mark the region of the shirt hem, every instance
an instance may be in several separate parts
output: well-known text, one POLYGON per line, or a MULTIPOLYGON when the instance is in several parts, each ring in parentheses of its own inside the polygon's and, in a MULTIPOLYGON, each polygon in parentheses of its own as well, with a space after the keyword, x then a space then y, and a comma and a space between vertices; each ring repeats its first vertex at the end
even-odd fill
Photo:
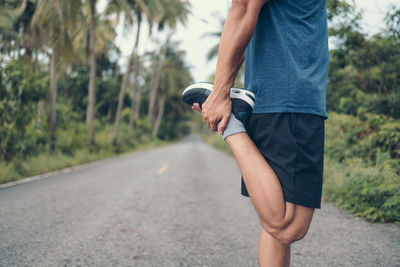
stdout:
POLYGON ((316 107, 302 107, 290 106, 292 107, 284 106, 258 106, 256 105, 252 112, 253 113, 301 113, 317 115, 324 117, 324 119, 328 119, 329 117, 326 111, 320 108, 316 107))

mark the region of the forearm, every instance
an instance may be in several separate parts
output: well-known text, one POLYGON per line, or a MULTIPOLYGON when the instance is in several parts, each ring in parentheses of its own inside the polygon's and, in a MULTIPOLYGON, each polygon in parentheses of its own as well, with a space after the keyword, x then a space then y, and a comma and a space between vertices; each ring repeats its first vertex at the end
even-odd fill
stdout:
POLYGON ((219 94, 225 95, 229 94, 229 90, 233 85, 238 71, 244 59, 244 52, 254 32, 256 26, 258 15, 262 5, 267 1, 257 0, 248 1, 238 0, 233 0, 233 4, 223 29, 218 54, 218 58, 213 91, 219 94))

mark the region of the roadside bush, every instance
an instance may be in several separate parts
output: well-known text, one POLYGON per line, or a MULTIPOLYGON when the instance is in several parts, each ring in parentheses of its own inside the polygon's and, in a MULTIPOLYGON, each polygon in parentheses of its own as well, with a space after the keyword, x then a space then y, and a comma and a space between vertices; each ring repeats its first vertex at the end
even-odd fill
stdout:
POLYGON ((372 167, 366 167, 359 158, 355 158, 342 163, 336 162, 328 157, 325 162, 324 191, 324 199, 333 201, 339 206, 353 213, 357 216, 363 217, 373 222, 400 222, 400 177, 396 172, 392 165, 383 163, 372 167))
POLYGON ((0 57, 0 161, 3 160, 9 161, 18 155, 21 155, 27 151, 34 152, 41 147, 41 144, 46 137, 45 133, 41 130, 39 118, 37 116, 39 99, 43 98, 47 87, 47 80, 40 74, 34 72, 31 67, 26 65, 20 60, 11 60, 7 62, 0 57))
POLYGON ((63 129, 57 130, 56 149, 54 152, 50 153, 45 149, 36 154, 14 159, 8 162, 4 162, 0 161, 0 184, 20 179, 21 178, 57 170, 89 162, 140 149, 162 145, 164 142, 143 132, 143 128, 147 128, 147 124, 138 119, 138 126, 130 131, 126 122, 121 122, 118 142, 116 146, 112 146, 113 129, 113 125, 108 124, 104 124, 99 121, 95 122, 96 129, 95 144, 93 149, 88 145, 89 141, 87 131, 87 127, 85 123, 75 123, 71 122, 70 126, 63 129))
POLYGON ((331 113, 326 125, 326 145, 325 154, 327 158, 325 169, 324 198, 335 202, 340 206, 359 216, 366 218, 372 221, 387 222, 400 222, 400 122, 383 115, 365 113, 357 117, 349 115, 331 113))
POLYGON ((341 162, 347 158, 359 157, 363 159, 366 163, 375 164, 377 152, 387 152, 392 159, 400 159, 400 122, 396 120, 383 115, 371 114, 367 113, 360 117, 356 117, 349 115, 330 113, 330 119, 327 120, 326 127, 326 153, 331 157, 341 162))

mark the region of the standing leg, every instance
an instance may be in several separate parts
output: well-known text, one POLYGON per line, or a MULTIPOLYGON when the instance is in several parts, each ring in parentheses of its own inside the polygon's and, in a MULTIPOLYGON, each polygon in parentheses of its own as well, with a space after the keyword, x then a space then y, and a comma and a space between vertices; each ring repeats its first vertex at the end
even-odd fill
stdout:
POLYGON ((258 259, 260 267, 290 267, 290 245, 286 245, 281 243, 275 239, 262 228, 261 231, 258 249, 258 259))

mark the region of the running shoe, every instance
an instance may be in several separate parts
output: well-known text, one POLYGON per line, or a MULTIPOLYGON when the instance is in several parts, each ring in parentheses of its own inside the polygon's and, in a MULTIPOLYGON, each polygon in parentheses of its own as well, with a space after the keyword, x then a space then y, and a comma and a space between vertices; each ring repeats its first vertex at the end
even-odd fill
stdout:
MULTIPOLYGON (((247 89, 239 88, 231 88, 230 92, 230 96, 232 104, 232 112, 238 120, 243 122, 248 116, 251 112, 255 104, 255 94, 247 89)), ((200 107, 205 102, 207 98, 212 92, 213 84, 205 82, 201 82, 192 84, 183 91, 182 98, 185 103, 191 106, 195 103, 199 103, 200 107)))

